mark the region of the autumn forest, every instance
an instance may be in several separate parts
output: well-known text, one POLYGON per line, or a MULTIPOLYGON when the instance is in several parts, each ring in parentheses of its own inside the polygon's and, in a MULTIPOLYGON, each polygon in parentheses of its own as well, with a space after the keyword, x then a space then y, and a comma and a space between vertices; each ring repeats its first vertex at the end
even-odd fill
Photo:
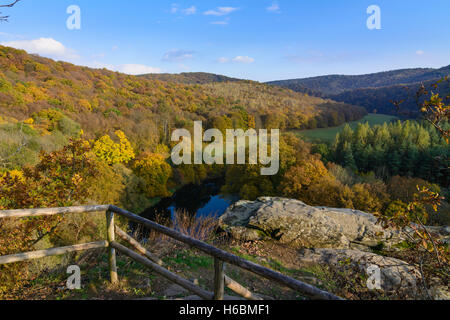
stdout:
MULTIPOLYGON (((374 110, 269 84, 205 74, 159 75, 132 76, 103 69, 92 69, 28 54, 24 51, 2 46, 0 53, 0 209, 10 209, 70 206, 84 204, 112 204, 139 213, 186 185, 199 184, 214 178, 222 179, 221 193, 237 195, 241 199, 254 200, 262 196, 284 197, 301 200, 310 205, 361 210, 385 217, 396 217, 399 211, 409 215, 418 190, 425 190, 444 197, 438 208, 426 203, 417 206, 412 210, 430 225, 448 225, 450 221, 450 206, 446 201, 450 181, 448 171, 450 149, 443 132, 448 132, 449 121, 439 122, 439 126, 416 116, 410 118, 398 112, 399 120, 381 125, 359 124, 355 130, 346 125, 332 143, 309 142, 295 133, 302 130, 333 127, 361 119, 374 110), (171 132, 178 128, 192 129, 195 120, 201 120, 208 128, 227 129, 281 129, 280 156, 280 171, 275 176, 260 176, 260 165, 174 165, 170 159, 170 151, 175 144, 170 140, 171 132)), ((57 217, 38 221, 33 219, 21 222, 21 227, 6 220, 0 220, 0 255, 29 250, 40 239, 48 236, 50 243, 62 245, 73 241, 72 226, 62 223, 57 217), (33 230, 38 230, 39 238, 35 238, 33 230), (9 241, 7 235, 12 235, 16 241, 9 241)), ((0 274, 0 295, 7 292, 13 283, 19 287, 21 272, 14 265, 0 274)), ((85 227, 77 237, 90 237, 93 225, 85 227)))

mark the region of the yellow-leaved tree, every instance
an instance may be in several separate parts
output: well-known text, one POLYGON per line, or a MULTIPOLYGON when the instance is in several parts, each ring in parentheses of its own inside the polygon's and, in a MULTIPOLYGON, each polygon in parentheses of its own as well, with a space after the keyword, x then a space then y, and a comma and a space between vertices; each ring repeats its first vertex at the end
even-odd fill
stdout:
POLYGON ((121 163, 125 164, 134 159, 135 158, 135 154, 133 149, 125 134, 122 131, 118 130, 114 132, 120 141, 117 143, 111 139, 110 135, 106 135, 95 141, 94 145, 93 150, 96 156, 107 163, 111 165, 121 163))
POLYGON ((167 163, 163 155, 146 153, 141 156, 140 159, 135 162, 133 169, 136 175, 143 179, 145 183, 145 189, 144 191, 148 197, 165 197, 171 195, 167 189, 167 182, 172 175, 172 170, 171 166, 167 163))

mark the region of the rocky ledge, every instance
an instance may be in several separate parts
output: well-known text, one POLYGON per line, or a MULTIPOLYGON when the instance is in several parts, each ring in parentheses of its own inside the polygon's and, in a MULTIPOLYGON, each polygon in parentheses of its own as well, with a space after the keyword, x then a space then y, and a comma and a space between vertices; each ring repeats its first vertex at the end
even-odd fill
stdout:
POLYGON ((304 248, 327 248, 344 249, 376 246, 382 243, 388 247, 403 240, 398 231, 390 229, 385 229, 377 223, 377 219, 374 215, 360 211, 347 209, 339 209, 323 207, 313 207, 297 200, 281 198, 263 197, 255 201, 240 201, 230 207, 220 219, 220 226, 234 238, 244 240, 263 240, 269 238, 277 240, 281 243, 304 248))
MULTIPOLYGON (((291 199, 270 197, 263 197, 253 201, 240 201, 231 206, 219 220, 219 225, 233 238, 245 241, 250 241, 272 239, 281 243, 300 248, 301 260, 306 263, 334 266, 340 269, 354 267, 362 272, 367 272, 367 268, 374 265, 380 267, 382 290, 406 290, 414 296, 418 296, 417 284, 421 282, 420 274, 416 267, 397 259, 378 255, 372 252, 371 248, 378 247, 389 248, 405 240, 399 231, 391 229, 385 229, 377 223, 377 218, 372 214, 356 210, 321 207, 312 207, 300 201, 291 199)), ((428 296, 432 295, 436 299, 449 299, 448 287, 433 286, 428 292, 428 296)), ((441 240, 448 243, 450 230, 448 227, 427 227, 430 232, 438 235, 441 240)), ((403 234, 413 231, 405 229, 403 234)))

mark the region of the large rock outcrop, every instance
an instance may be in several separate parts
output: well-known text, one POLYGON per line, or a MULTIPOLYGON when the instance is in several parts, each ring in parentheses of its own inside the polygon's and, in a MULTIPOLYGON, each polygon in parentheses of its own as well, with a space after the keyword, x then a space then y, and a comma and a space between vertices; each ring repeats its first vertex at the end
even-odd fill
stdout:
POLYGON ((305 263, 333 266, 343 271, 355 268, 362 274, 369 274, 369 268, 375 266, 380 270, 380 289, 387 291, 398 290, 407 291, 411 293, 415 292, 421 280, 421 274, 415 266, 410 265, 403 261, 395 258, 383 256, 373 253, 356 250, 340 249, 305 249, 302 254, 302 261, 305 263))
MULTIPOLYGON (((372 214, 356 210, 309 206, 298 200, 270 197, 263 197, 253 201, 240 201, 230 207, 219 220, 220 226, 234 238, 246 241, 272 239, 288 245, 303 248, 299 251, 301 263, 333 267, 347 276, 356 277, 362 274, 369 275, 369 268, 376 267, 380 273, 381 289, 386 292, 394 292, 409 298, 418 298, 449 299, 448 287, 439 282, 428 283, 430 289, 424 290, 422 278, 417 267, 395 258, 379 255, 371 251, 370 247, 377 246, 381 243, 387 248, 406 239, 400 235, 408 234, 413 235, 413 229, 407 228, 401 232, 391 229, 385 229, 377 223, 377 218, 372 214)), ((428 232, 445 243, 449 243, 450 227, 427 227, 428 232)))
POLYGON ((255 201, 240 201, 230 207, 220 219, 220 224, 222 228, 235 238, 243 240, 261 240, 265 238, 275 239, 285 244, 309 248, 332 248, 343 249, 375 246, 381 243, 388 246, 401 240, 399 232, 389 229, 384 229, 378 224, 375 215, 355 210, 308 206, 303 202, 291 199, 267 197, 262 197, 255 201))

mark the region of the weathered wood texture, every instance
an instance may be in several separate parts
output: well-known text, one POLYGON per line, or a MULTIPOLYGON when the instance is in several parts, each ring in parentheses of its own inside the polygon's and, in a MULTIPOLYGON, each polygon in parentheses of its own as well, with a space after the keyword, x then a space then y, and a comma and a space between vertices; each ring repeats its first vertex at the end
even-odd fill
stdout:
POLYGON ((219 259, 215 258, 214 261, 214 267, 215 271, 214 278, 214 300, 223 300, 224 298, 224 280, 225 282, 224 273, 224 263, 219 259))
POLYGON ((43 250, 29 252, 10 255, 4 256, 0 256, 0 265, 19 262, 47 257, 61 255, 72 252, 74 252, 108 247, 107 241, 99 241, 95 242, 70 246, 43 250))
POLYGON ((111 283, 113 284, 117 284, 118 282, 118 277, 116 261, 116 257, 115 248, 111 246, 111 243, 115 241, 115 229, 114 216, 114 212, 113 212, 109 210, 106 212, 107 240, 109 244, 108 252, 108 256, 110 275, 111 283))
POLYGON ((55 208, 33 209, 28 209, 10 210, 0 211, 0 218, 16 218, 31 217, 50 216, 54 215, 63 214, 75 213, 77 214, 81 213, 100 212, 107 211, 110 206, 108 205, 98 205, 96 206, 87 206, 71 207, 55 208))
POLYGON ((141 254, 145 256, 157 264, 161 266, 163 265, 163 261, 144 247, 136 240, 130 236, 116 225, 115 228, 116 235, 124 241, 126 242, 130 245, 141 254))
POLYGON ((231 290, 242 297, 247 299, 249 300, 253 300, 257 301, 259 300, 263 300, 262 298, 254 294, 246 288, 234 280, 229 277, 225 275, 224 274, 225 285, 231 290))
POLYGON ((140 263, 164 277, 169 280, 175 283, 198 296, 206 300, 212 300, 214 294, 205 290, 195 285, 191 282, 175 274, 164 268, 135 252, 120 244, 116 242, 112 242, 111 246, 116 249, 120 252, 128 256, 134 260, 140 263))
POLYGON ((254 273, 263 277, 284 285, 305 295, 312 299, 329 300, 342 300, 342 298, 328 292, 319 289, 311 285, 286 276, 280 273, 261 266, 246 260, 222 250, 168 228, 134 214, 130 212, 112 205, 110 210, 146 227, 157 231, 168 236, 198 249, 223 261, 237 266, 254 273))

